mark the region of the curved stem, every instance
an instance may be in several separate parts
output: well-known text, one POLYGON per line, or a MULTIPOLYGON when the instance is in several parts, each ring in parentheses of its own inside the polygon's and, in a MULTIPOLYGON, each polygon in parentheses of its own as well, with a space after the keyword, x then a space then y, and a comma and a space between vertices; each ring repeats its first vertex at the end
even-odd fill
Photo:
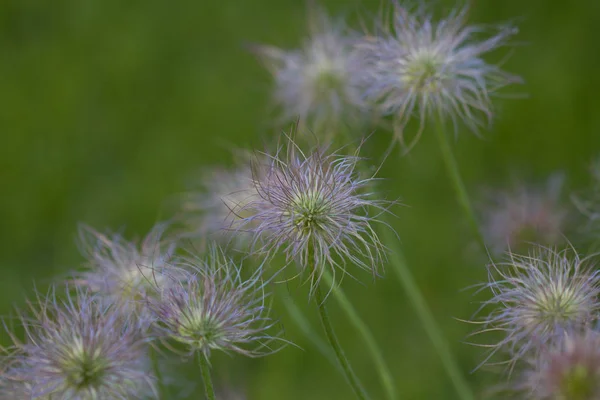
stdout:
POLYGON ((482 235, 472 206, 466 189, 460 174, 458 167, 457 162, 449 142, 442 117, 438 116, 435 120, 435 129, 443 159, 447 170, 452 182, 458 202, 466 216, 473 231, 482 249, 486 250, 485 241, 482 235))
POLYGON ((332 293, 334 297, 338 302, 350 321, 362 336, 369 350, 379 374, 380 378, 388 399, 393 400, 397 398, 396 390, 393 379, 391 374, 376 340, 371 331, 358 314, 348 298, 340 287, 334 284, 333 278, 329 272, 325 271, 322 276, 328 286, 329 284, 332 288, 332 293))
POLYGON ((347 380, 358 399, 365 400, 368 398, 343 351, 335 333, 325 306, 325 297, 324 297, 319 284, 317 283, 314 291, 315 299, 318 309, 321 322, 328 340, 343 370, 347 380))
POLYGON ((308 320, 304 315, 302 311, 294 302, 291 298, 288 293, 282 293, 280 295, 288 314, 289 314, 298 327, 302 330, 303 334, 311 340, 313 344, 330 362, 333 366, 343 373, 335 355, 332 350, 325 341, 316 333, 308 320))
POLYGON ((198 360, 202 376, 203 381, 204 383, 205 393, 207 400, 214 400, 216 399, 212 382, 210 371, 210 366, 206 355, 201 352, 198 352, 198 360))
POLYGON ((390 251, 390 261, 395 271, 425 330, 442 361, 445 370, 451 380, 460 399, 465 400, 473 400, 474 397, 469 387, 465 381, 444 337, 433 316, 410 270, 407 265, 402 253, 398 246, 390 246, 391 243, 396 241, 394 236, 389 229, 384 229, 383 233, 384 239, 390 251))

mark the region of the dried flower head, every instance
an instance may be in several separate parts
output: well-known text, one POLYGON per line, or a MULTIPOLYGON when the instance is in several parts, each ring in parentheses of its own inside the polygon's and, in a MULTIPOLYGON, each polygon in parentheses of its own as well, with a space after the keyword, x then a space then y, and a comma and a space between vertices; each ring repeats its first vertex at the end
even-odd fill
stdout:
POLYGON ((544 400, 595 400, 600 399, 600 335, 596 330, 587 329, 582 332, 569 332, 556 344, 540 352, 538 356, 530 361, 530 366, 523 376, 522 383, 518 388, 527 394, 527 399, 544 400))
POLYGON ((4 376, 9 384, 2 389, 9 393, 19 394, 17 398, 65 399, 81 400, 102 399, 141 399, 154 392, 154 379, 148 368, 146 346, 137 324, 123 318, 122 314, 104 304, 89 293, 79 290, 72 296, 60 301, 52 290, 48 296, 40 300, 40 305, 31 305, 32 317, 22 317, 21 321, 26 333, 26 340, 22 342, 13 337, 15 350, 12 364, 4 376))
POLYGON ((310 35, 300 49, 284 50, 270 46, 257 46, 255 49, 275 79, 274 101, 282 108, 284 122, 299 118, 301 122, 307 122, 312 129, 319 131, 333 130, 343 122, 356 124, 366 108, 357 78, 361 67, 359 58, 353 47, 354 38, 341 21, 332 22, 322 10, 312 10, 309 20, 310 35))
POLYGON ((520 185, 508 192, 499 190, 488 193, 488 201, 482 205, 483 225, 483 231, 485 238, 493 253, 500 254, 508 249, 517 253, 524 253, 534 243, 549 246, 560 245, 564 240, 563 236, 568 222, 568 213, 566 209, 561 203, 561 191, 565 176, 556 174, 550 178, 545 188, 541 188, 533 186, 520 185))
POLYGON ((139 246, 134 242, 127 241, 120 234, 107 235, 100 233, 89 227, 84 226, 80 227, 81 248, 87 259, 87 269, 80 273, 76 282, 92 291, 104 299, 105 303, 120 308, 125 315, 135 314, 141 323, 147 322, 147 299, 158 295, 165 285, 176 279, 184 276, 181 270, 172 266, 170 262, 176 247, 172 242, 161 242, 161 237, 166 227, 166 224, 159 224, 152 229, 139 246))
MULTIPOLYGON (((251 216, 244 207, 257 195, 253 182, 251 169, 245 165, 232 169, 214 168, 206 172, 202 181, 203 191, 189 194, 182 205, 184 222, 193 230, 192 236, 204 237, 209 236, 226 243, 233 241, 235 246, 242 248, 248 243, 249 239, 248 235, 241 234, 231 229, 237 221, 251 216)), ((249 155, 243 154, 244 159, 250 160, 249 155)))
POLYGON ((260 178, 254 180, 259 197, 246 206, 253 216, 242 221, 239 229, 250 231, 254 236, 254 248, 263 253, 273 254, 280 250, 286 254, 288 261, 295 260, 301 269, 307 271, 313 284, 318 282, 324 269, 338 267, 345 271, 345 265, 349 263, 370 271, 375 275, 384 255, 383 247, 372 225, 377 219, 372 213, 387 212, 386 201, 373 199, 369 187, 374 177, 360 177, 356 170, 360 157, 342 155, 319 147, 308 153, 303 153, 289 137, 286 146, 280 146, 275 154, 270 156, 268 165, 258 165, 256 169, 261 169, 260 178))
POLYGON ((179 282, 164 291, 159 300, 151 300, 150 305, 155 317, 155 327, 164 343, 175 352, 177 350, 168 344, 174 341, 185 345, 189 354, 201 352, 208 356, 211 350, 232 351, 251 357, 263 355, 273 351, 268 345, 276 338, 267 333, 274 323, 269 316, 269 308, 265 303, 267 295, 266 288, 267 282, 262 280, 262 268, 258 269, 247 279, 242 276, 241 266, 226 256, 220 248, 212 247, 206 260, 196 259, 187 260, 187 266, 191 271, 185 281, 179 282))
POLYGON ((484 320, 484 328, 476 333, 497 331, 503 334, 503 338, 497 343, 491 346, 492 352, 489 357, 500 350, 509 352, 511 365, 527 353, 536 353, 541 346, 546 346, 562 336, 568 330, 582 327, 594 321, 600 308, 598 297, 600 293, 600 278, 599 273, 585 266, 587 259, 582 259, 572 250, 558 251, 540 246, 528 256, 510 254, 510 261, 504 264, 492 264, 489 269, 489 282, 486 286, 492 291, 493 297, 483 304, 496 307, 484 320))
POLYGON ((394 115, 397 138, 405 145, 403 133, 406 124, 413 114, 417 114, 420 126, 417 137, 409 144, 410 148, 418 139, 428 118, 437 116, 450 119, 454 125, 460 120, 476 133, 484 123, 492 120, 492 103, 489 97, 499 89, 511 83, 520 82, 520 78, 502 71, 497 65, 489 64, 481 57, 506 44, 508 38, 517 32, 513 27, 502 27, 489 38, 481 39, 476 37, 483 31, 482 27, 466 25, 468 9, 455 10, 443 20, 436 22, 422 7, 414 12, 401 6, 398 1, 393 1, 390 26, 387 19, 381 22, 376 36, 368 36, 359 46, 368 62, 363 74, 364 94, 371 102, 377 102, 380 113, 384 115, 394 115))

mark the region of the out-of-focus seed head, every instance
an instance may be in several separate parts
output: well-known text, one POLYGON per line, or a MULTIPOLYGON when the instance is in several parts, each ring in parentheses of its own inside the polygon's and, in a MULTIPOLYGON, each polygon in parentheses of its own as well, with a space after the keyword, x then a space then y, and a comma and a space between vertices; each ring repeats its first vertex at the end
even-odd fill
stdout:
POLYGON ((177 351, 168 343, 175 341, 186 346, 190 354, 200 351, 208 356, 211 350, 232 351, 251 357, 267 354, 273 351, 269 344, 277 337, 270 336, 268 332, 274 323, 269 316, 269 308, 265 303, 267 295, 266 288, 267 282, 262 280, 262 268, 258 269, 247 279, 242 276, 241 266, 224 255, 221 249, 213 247, 205 260, 195 259, 188 260, 186 265, 191 271, 186 279, 173 285, 162 293, 160 299, 151 301, 150 306, 155 316, 155 327, 163 341, 170 349, 177 351))
POLYGON ((31 304, 32 316, 23 316, 21 321, 26 333, 26 338, 23 342, 15 338, 13 362, 4 375, 8 385, 2 390, 25 398, 89 400, 96 399, 141 399, 154 392, 154 379, 148 368, 146 346, 137 324, 125 319, 116 309, 105 306, 98 298, 78 289, 75 294, 65 300, 59 300, 53 291, 37 305, 31 304))
POLYGON ((542 347, 552 343, 567 331, 591 324, 597 317, 600 307, 598 296, 600 292, 600 277, 596 271, 585 265, 587 259, 582 259, 573 251, 558 251, 540 246, 528 256, 510 254, 510 261, 504 264, 492 264, 489 269, 489 282, 486 286, 492 291, 493 297, 484 303, 484 307, 490 305, 495 307, 488 316, 484 317, 484 328, 476 333, 495 331, 503 334, 503 338, 496 344, 489 346, 492 350, 490 356, 499 351, 508 352, 511 359, 507 362, 512 365, 524 355, 530 353, 535 353, 542 347))
POLYGON ((584 218, 581 224, 580 233, 586 237, 586 241, 592 240, 593 241, 597 241, 600 234, 600 157, 591 164, 590 170, 592 181, 590 187, 583 191, 583 193, 574 194, 572 197, 573 202, 584 218))
POLYGON ((537 357, 530 360, 530 366, 525 372, 519 390, 527 393, 528 399, 543 400, 595 400, 600 399, 600 335, 596 330, 587 329, 582 332, 569 332, 557 343, 540 352, 537 357))
POLYGON ((286 254, 288 261, 295 260, 300 268, 307 271, 313 285, 317 283, 325 268, 331 268, 334 274, 337 266, 344 271, 347 263, 352 264, 376 274, 382 260, 385 256, 383 246, 371 224, 377 222, 376 213, 387 212, 388 201, 374 199, 370 188, 375 178, 358 176, 356 168, 361 159, 357 155, 351 156, 330 152, 325 148, 316 148, 307 153, 302 152, 289 136, 285 145, 279 147, 276 153, 268 156, 269 164, 256 166, 261 170, 259 178, 254 180, 258 197, 246 206, 252 215, 240 223, 240 230, 250 232, 254 235, 253 248, 261 253, 274 254, 280 251, 286 254))
POLYGON ((439 116, 444 119, 450 119, 455 126, 461 121, 476 134, 482 126, 491 122, 493 111, 490 96, 499 89, 511 83, 521 82, 519 78, 501 70, 499 66, 487 63, 483 58, 485 54, 506 45, 507 41, 517 30, 511 27, 502 27, 489 38, 478 38, 484 30, 481 26, 471 26, 466 23, 468 9, 455 10, 442 20, 437 22, 422 7, 412 12, 394 0, 390 17, 380 22, 375 35, 369 35, 357 46, 367 61, 367 65, 363 71, 362 81, 365 96, 371 103, 376 103, 381 115, 395 115, 395 132, 401 144, 413 147, 422 132, 428 118, 439 116), (404 126, 415 113, 419 121, 419 130, 414 140, 407 144, 404 137, 404 126))
POLYGON ((89 227, 84 226, 80 227, 81 248, 87 259, 87 269, 77 275, 76 283, 88 288, 104 300, 106 304, 121 309, 124 315, 136 315, 141 323, 147 323, 148 311, 146 306, 148 298, 156 297, 166 284, 184 276, 183 272, 177 268, 173 267, 171 263, 175 249, 175 243, 160 241, 167 225, 159 224, 153 228, 140 245, 126 240, 119 234, 107 235, 100 233, 89 227))
POLYGON ((275 79, 274 100, 282 111, 283 122, 300 118, 300 122, 308 124, 311 129, 320 132, 334 131, 342 124, 357 125, 367 109, 357 80, 361 67, 361 60, 352 46, 356 36, 347 30, 341 21, 331 21, 322 10, 312 10, 309 21, 310 35, 300 49, 284 50, 270 46, 257 46, 255 49, 275 79))
POLYGON ((491 250, 495 254, 500 254, 509 249, 515 253, 526 254, 534 242, 546 246, 555 246, 561 244, 564 240, 563 234, 567 228, 568 218, 568 212, 561 202, 561 193, 564 175, 554 175, 549 180, 545 188, 541 188, 533 186, 520 185, 510 191, 503 191, 497 190, 487 193, 487 201, 481 205, 483 220, 483 233, 491 250))
POLYGON ((187 195, 182 205, 183 219, 192 232, 191 236, 204 238, 209 237, 225 244, 233 243, 235 249, 242 249, 246 247, 250 239, 249 235, 237 232, 232 228, 236 223, 245 218, 251 217, 245 206, 256 197, 250 165, 251 156, 244 153, 241 158, 248 160, 248 165, 237 167, 233 169, 215 168, 206 171, 202 180, 202 191, 187 195))

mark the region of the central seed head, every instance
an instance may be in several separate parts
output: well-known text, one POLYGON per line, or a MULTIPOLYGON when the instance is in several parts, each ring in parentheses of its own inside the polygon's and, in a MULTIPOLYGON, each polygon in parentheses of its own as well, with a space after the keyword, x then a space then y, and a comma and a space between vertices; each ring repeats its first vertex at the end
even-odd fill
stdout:
POLYGON ((555 323, 568 322, 578 315, 580 300, 578 296, 571 287, 565 286, 558 282, 546 288, 540 288, 535 304, 533 307, 539 318, 546 320, 550 323, 555 323))
POLYGON ((406 61, 406 69, 403 71, 402 78, 404 82, 415 90, 421 92, 437 92, 441 90, 442 82, 447 76, 443 73, 443 63, 440 57, 436 54, 432 52, 423 52, 412 56, 412 57, 406 61))
POLYGON ((60 367, 64 372, 66 379, 66 386, 81 390, 87 390, 100 387, 104 384, 104 378, 108 371, 108 361, 100 354, 99 349, 87 348, 83 346, 81 339, 76 339, 73 350, 63 361, 60 367))
POLYGON ((295 227, 301 231, 313 231, 318 229, 322 226, 322 222, 326 219, 327 211, 329 207, 327 201, 319 191, 314 190, 304 193, 300 193, 294 200, 290 208, 289 215, 293 218, 295 227))
POLYGON ((222 335, 220 324, 216 321, 200 307, 195 307, 197 308, 189 310, 189 315, 182 318, 183 322, 178 329, 178 335, 174 336, 182 342, 196 349, 202 349, 208 347, 214 347, 215 343, 222 335))

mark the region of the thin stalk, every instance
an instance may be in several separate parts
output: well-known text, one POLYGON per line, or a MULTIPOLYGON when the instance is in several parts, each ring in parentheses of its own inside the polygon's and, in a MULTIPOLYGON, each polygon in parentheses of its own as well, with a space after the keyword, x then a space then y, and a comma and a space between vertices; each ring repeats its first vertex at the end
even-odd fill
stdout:
POLYGON ((369 352, 374 362, 381 380, 382 385, 386 393, 388 399, 393 400, 397 398, 396 388, 391 374, 376 340, 368 327, 358 314, 348 298, 340 287, 334 284, 333 278, 329 272, 325 271, 322 276, 326 284, 332 286, 332 293, 334 297, 338 302, 350 321, 362 336, 369 350, 369 352))
POLYGON ((216 399, 211 377, 210 370, 210 366, 206 355, 201 352, 198 352, 198 360, 204 385, 206 398, 208 400, 214 400, 216 399))
POLYGON ((302 330, 303 334, 311 340, 313 344, 332 364, 336 368, 343 373, 335 355, 332 350, 324 340, 316 333, 308 320, 303 314, 301 309, 297 306, 288 294, 282 292, 280 296, 282 299, 287 312, 298 327, 302 330))
POLYGON ((480 230, 477 220, 466 189, 459 171, 457 162, 448 139, 443 118, 439 115, 435 120, 435 129, 443 159, 447 170, 452 182, 458 202, 466 216, 476 238, 483 249, 486 250, 485 242, 480 230))
POLYGON ((164 383, 164 380, 160 368, 158 356, 158 351, 151 347, 150 350, 150 356, 153 369, 157 382, 158 400, 167 399, 171 398, 164 383))
POLYGON ((459 368, 431 312, 408 266, 398 245, 391 246, 398 240, 389 229, 384 229, 382 235, 387 246, 390 250, 389 255, 390 259, 390 263, 397 275, 428 336, 440 357, 445 370, 453 384, 459 399, 464 400, 473 400, 474 397, 459 368))
POLYGON ((321 290, 319 282, 315 286, 314 294, 321 322, 328 340, 344 373, 346 378, 357 398, 361 400, 366 400, 368 398, 343 351, 332 326, 325 304, 325 298, 321 290))

